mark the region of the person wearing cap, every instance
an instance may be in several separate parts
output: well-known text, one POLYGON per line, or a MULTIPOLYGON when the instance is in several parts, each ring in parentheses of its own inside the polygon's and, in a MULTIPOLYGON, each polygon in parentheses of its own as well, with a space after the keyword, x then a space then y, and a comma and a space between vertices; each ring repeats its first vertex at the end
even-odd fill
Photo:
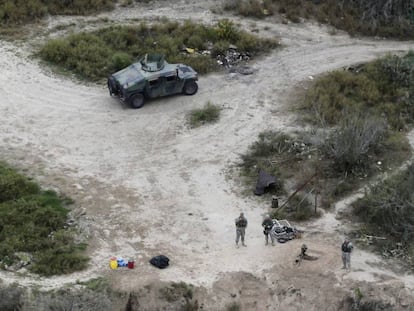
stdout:
POLYGON ((244 213, 240 213, 240 216, 235 219, 236 231, 236 245, 238 248, 238 243, 240 238, 242 243, 243 246, 247 246, 244 241, 245 241, 245 230, 247 226, 248 222, 244 215, 244 213))
POLYGON ((351 268, 351 253, 353 249, 353 246, 351 242, 346 238, 345 238, 343 243, 342 244, 341 248, 342 252, 342 259, 343 265, 342 269, 347 269, 347 270, 351 268))
POLYGON ((270 234, 272 246, 274 246, 274 237, 271 233, 271 229, 272 229, 274 224, 270 216, 268 215, 266 215, 262 223, 262 227, 264 228, 263 234, 264 232, 265 238, 265 245, 268 245, 268 240, 270 234))

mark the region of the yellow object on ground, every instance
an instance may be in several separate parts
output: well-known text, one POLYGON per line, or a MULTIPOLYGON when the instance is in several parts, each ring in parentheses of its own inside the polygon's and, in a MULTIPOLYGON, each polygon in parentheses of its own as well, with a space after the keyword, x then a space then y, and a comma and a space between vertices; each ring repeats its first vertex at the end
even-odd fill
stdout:
POLYGON ((116 268, 117 270, 118 264, 116 259, 111 259, 110 261, 110 265, 111 269, 115 270, 116 268))

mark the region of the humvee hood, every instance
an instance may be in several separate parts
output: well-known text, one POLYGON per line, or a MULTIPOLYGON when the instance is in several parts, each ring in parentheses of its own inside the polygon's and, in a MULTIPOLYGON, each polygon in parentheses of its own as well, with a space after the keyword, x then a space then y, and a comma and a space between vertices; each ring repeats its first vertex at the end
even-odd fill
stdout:
POLYGON ((127 87, 138 82, 144 78, 139 67, 139 63, 137 64, 135 63, 117 72, 112 75, 118 82, 121 86, 126 87, 127 87))

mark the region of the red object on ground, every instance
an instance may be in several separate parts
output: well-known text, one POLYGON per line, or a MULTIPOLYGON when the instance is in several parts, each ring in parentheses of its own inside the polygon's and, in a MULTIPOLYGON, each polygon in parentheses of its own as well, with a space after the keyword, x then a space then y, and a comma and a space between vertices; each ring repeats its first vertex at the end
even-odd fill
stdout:
POLYGON ((128 261, 128 267, 129 269, 133 269, 134 267, 134 261, 128 261))

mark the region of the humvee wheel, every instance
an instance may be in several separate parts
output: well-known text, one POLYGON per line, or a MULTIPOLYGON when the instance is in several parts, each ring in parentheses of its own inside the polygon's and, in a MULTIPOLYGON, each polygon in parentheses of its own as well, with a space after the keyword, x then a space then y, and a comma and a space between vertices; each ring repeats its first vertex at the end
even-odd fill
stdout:
POLYGON ((132 108, 137 109, 141 108, 144 104, 144 98, 143 94, 139 93, 138 94, 134 94, 130 99, 130 104, 132 108))
POLYGON ((183 93, 187 95, 193 95, 197 92, 198 88, 198 86, 196 82, 194 81, 189 81, 187 82, 186 82, 183 88, 183 93))

